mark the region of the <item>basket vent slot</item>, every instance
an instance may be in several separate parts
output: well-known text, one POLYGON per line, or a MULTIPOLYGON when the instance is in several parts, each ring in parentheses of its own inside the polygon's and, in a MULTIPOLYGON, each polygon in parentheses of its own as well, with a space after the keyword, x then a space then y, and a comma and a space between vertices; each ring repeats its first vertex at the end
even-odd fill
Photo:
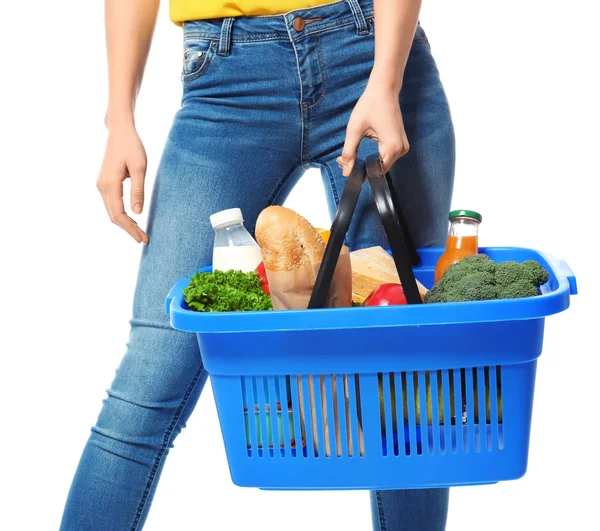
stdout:
POLYGON ((378 381, 380 410, 379 414, 383 455, 405 456, 494 451, 503 450, 501 366, 430 371, 386 373, 378 373, 378 381))
POLYGON ((241 377, 241 384, 247 451, 249 457, 278 456, 293 456, 296 450, 294 414, 291 408, 289 378, 277 376, 267 377, 241 377))
POLYGON ((358 375, 312 375, 288 376, 241 377, 241 387, 247 451, 249 457, 304 457, 319 458, 364 456, 364 439, 362 429, 362 411, 360 399, 360 380, 358 375))

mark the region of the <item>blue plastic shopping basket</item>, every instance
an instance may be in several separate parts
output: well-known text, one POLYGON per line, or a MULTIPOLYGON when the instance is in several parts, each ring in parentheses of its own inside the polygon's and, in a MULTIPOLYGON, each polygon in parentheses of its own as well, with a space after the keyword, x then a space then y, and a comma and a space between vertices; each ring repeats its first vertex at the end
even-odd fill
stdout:
MULTIPOLYGON (((402 235, 401 221, 389 179, 381 172, 377 156, 366 158, 367 172, 409 303, 404 306, 217 313, 201 313, 188 310, 182 292, 190 277, 181 280, 172 288, 166 303, 173 328, 196 333, 204 363, 211 380, 232 479, 235 485, 279 490, 382 489, 420 488, 483 484, 519 478, 526 472, 537 357, 541 355, 545 317, 568 309, 571 294, 577 294, 576 279, 566 263, 531 249, 500 247, 480 249, 496 261, 538 260, 549 272, 549 280, 536 298, 441 304, 419 304, 414 298, 416 276, 425 286, 432 286, 435 265, 443 249, 423 249, 416 252, 402 235)), ((358 164, 343 193, 311 304, 314 308, 327 291, 335 263, 364 177, 365 165, 358 164)))

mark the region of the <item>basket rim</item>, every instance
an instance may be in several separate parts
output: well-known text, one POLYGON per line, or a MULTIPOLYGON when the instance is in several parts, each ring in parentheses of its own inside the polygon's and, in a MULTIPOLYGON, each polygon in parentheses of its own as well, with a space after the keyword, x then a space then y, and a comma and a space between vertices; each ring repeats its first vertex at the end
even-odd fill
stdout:
MULTIPOLYGON (((170 316, 171 325, 174 329, 202 334, 350 329, 361 328, 380 328, 414 326, 430 326, 483 323, 543 318, 566 310, 570 304, 570 295, 577 294, 576 278, 566 263, 546 253, 523 247, 484 247, 479 251, 497 261, 515 260, 520 262, 526 260, 537 260, 549 271, 549 282, 541 287, 541 296, 521 299, 378 307, 331 308, 325 309, 206 313, 196 312, 186 308, 182 291, 188 284, 193 273, 177 282, 167 297, 166 311, 170 316)), ((414 269, 416 276, 431 276, 443 248, 418 249, 423 264, 414 269)), ((211 271, 210 265, 198 271, 211 271)))

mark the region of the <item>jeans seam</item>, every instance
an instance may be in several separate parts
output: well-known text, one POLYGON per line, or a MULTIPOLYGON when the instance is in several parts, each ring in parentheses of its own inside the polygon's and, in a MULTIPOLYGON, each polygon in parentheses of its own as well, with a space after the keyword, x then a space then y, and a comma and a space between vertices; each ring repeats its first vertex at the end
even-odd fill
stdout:
POLYGON ((232 43, 246 43, 261 42, 277 40, 286 40, 289 38, 284 34, 266 34, 258 37, 238 38, 232 39, 232 43))
MULTIPOLYGON (((340 197, 338 193, 336 185, 334 176, 328 164, 324 161, 316 160, 314 162, 324 168, 327 173, 330 183, 330 187, 337 207, 339 205, 340 197)), ((347 233, 344 238, 344 245, 348 246, 347 233)))
POLYGON ((201 366, 188 387, 179 407, 175 413, 170 424, 165 433, 162 446, 158 453, 153 467, 150 473, 145 490, 142 496, 142 499, 139 506, 132 526, 131 531, 136 531, 147 502, 150 491, 154 483, 158 469, 162 461, 169 444, 171 441, 171 437, 183 410, 191 394, 193 389, 199 380, 201 375, 205 369, 201 366))
POLYGON ((385 519, 385 515, 383 510, 383 506, 381 498, 381 495, 379 491, 376 491, 376 495, 378 511, 380 523, 380 531, 387 531, 387 524, 385 519))
POLYGON ((303 86, 299 58, 295 43, 292 37, 291 33, 290 28, 286 26, 287 31, 294 53, 295 57, 298 76, 300 96, 300 106, 301 128, 301 135, 300 158, 300 164, 304 163, 303 162, 304 142, 304 126, 305 128, 304 120, 302 104, 303 98, 303 86))
POLYGON ((320 35, 317 37, 318 41, 318 57, 321 70, 323 77, 323 89, 321 94, 319 98, 315 102, 311 104, 303 103, 306 109, 310 109, 314 107, 321 102, 324 98, 327 92, 327 74, 322 50, 321 39, 320 35))
POLYGON ((297 169, 302 163, 299 164, 294 164, 290 170, 284 174, 284 176, 275 188, 274 192, 269 199, 267 205, 270 206, 278 195, 287 180, 297 169))
POLYGON ((301 108, 303 129, 302 148, 302 158, 301 163, 305 170, 305 171, 309 168, 308 164, 309 156, 309 149, 310 127, 310 107, 305 106, 301 102, 301 108))
MULTIPOLYGON (((290 37, 283 33, 257 33, 246 37, 238 37, 232 36, 232 43, 254 42, 258 42, 274 40, 286 40, 290 37)), ((184 35, 184 41, 187 40, 199 39, 204 40, 219 40, 219 35, 215 33, 193 32, 189 32, 184 35)))
POLYGON ((335 183, 335 179, 331 171, 331 170, 326 162, 320 160, 316 160, 314 164, 318 164, 323 167, 324 167, 328 175, 328 176, 336 205, 338 205, 340 200, 335 183))

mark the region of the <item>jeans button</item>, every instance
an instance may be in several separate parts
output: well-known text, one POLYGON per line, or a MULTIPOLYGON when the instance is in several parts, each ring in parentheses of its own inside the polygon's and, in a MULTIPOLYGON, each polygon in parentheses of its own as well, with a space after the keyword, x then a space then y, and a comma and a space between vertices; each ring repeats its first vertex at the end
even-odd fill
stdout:
POLYGON ((304 29, 305 25, 305 20, 301 17, 296 17, 293 21, 293 27, 296 31, 300 32, 304 29))

